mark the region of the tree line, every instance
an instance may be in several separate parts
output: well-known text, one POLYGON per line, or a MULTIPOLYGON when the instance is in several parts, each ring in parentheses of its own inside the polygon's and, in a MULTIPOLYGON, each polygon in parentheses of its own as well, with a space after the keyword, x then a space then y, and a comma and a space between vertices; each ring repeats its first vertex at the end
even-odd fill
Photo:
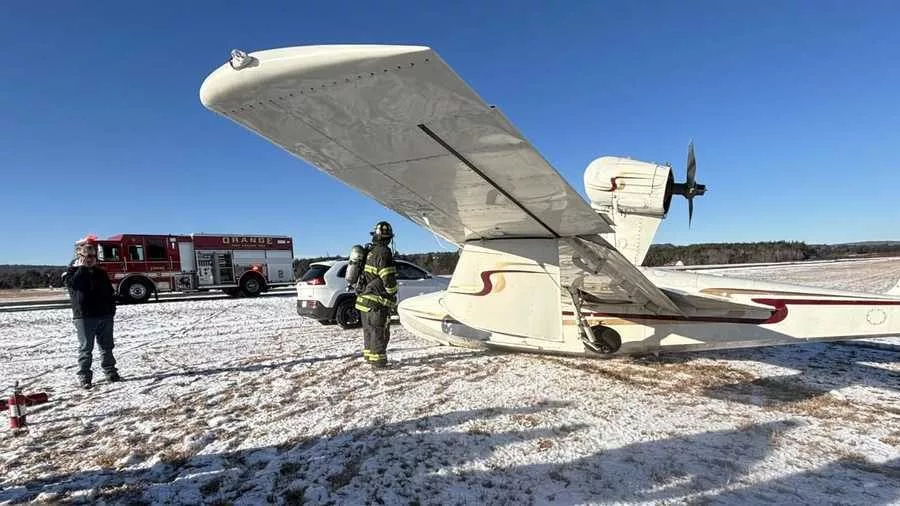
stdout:
POLYGON ((57 287, 62 286, 61 275, 65 272, 66 266, 36 265, 0 265, 0 289, 12 289, 35 288, 57 287))
MULTIPOLYGON (((455 268, 459 255, 459 251, 454 252, 437 252, 406 254, 396 254, 395 258, 410 262, 423 268, 435 275, 442 275, 451 274, 455 268)), ((312 258, 294 259, 293 264, 295 278, 299 279, 308 269, 311 263, 333 260, 346 260, 347 256, 327 256, 312 258)))
MULTIPOLYGON (((868 256, 900 256, 900 241, 880 241, 826 245, 791 241, 739 243, 713 243, 686 245, 659 244, 651 245, 644 262, 644 266, 656 266, 671 265, 680 262, 686 265, 697 265, 821 260, 868 256)), ((62 286, 61 275, 67 266, 39 265, 0 265, 0 289, 15 289, 57 287, 62 286)), ((459 257, 459 251, 404 254, 397 254, 395 258, 406 260, 422 267, 436 275, 447 275, 453 272, 459 257)), ((298 258, 293 261, 294 274, 298 280, 306 271, 311 263, 326 260, 347 259, 338 255, 312 258, 298 258)))
POLYGON ((809 244, 793 241, 777 241, 771 242, 737 243, 711 243, 680 246, 668 244, 657 244, 650 247, 644 262, 644 266, 656 266, 671 265, 680 262, 686 265, 700 265, 783 262, 796 261, 823 260, 867 256, 900 256, 900 242, 896 241, 838 244, 809 244))

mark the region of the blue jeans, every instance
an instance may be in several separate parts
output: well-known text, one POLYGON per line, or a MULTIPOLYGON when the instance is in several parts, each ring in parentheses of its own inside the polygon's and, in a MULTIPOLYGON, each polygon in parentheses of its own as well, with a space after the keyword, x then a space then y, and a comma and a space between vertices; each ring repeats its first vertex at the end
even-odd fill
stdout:
POLYGON ((101 365, 104 374, 109 375, 116 372, 116 362, 112 351, 114 346, 113 333, 113 315, 103 317, 89 317, 74 320, 79 340, 78 376, 83 378, 92 379, 92 373, 91 367, 92 361, 92 355, 95 339, 101 351, 102 357, 101 365))

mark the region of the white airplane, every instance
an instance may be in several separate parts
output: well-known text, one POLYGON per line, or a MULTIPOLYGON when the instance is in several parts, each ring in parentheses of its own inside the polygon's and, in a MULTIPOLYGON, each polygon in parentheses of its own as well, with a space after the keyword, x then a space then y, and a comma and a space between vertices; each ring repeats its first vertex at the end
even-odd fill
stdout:
POLYGON ((617 157, 600 157, 587 166, 583 179, 591 201, 586 203, 496 107, 487 105, 430 47, 376 45, 323 45, 275 49, 249 53, 233 50, 231 59, 207 76, 199 95, 204 106, 236 122, 461 248, 448 290, 403 300, 398 309, 401 325, 419 337, 450 345, 594 356, 742 347, 900 335, 900 285, 885 294, 866 294, 640 267, 674 194, 686 197, 693 212, 693 197, 703 195, 706 187, 696 182, 693 146, 689 150, 686 182, 675 183, 671 166, 617 157))

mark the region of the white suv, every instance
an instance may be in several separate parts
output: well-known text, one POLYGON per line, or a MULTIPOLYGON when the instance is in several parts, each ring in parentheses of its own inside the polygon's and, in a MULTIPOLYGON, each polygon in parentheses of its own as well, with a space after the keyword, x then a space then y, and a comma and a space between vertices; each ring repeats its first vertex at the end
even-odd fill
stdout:
MULTIPOLYGON (((315 319, 324 324, 336 323, 344 329, 358 327, 360 323, 359 312, 354 308, 356 293, 348 289, 348 284, 345 278, 348 260, 333 260, 312 263, 296 285, 297 293, 297 311, 300 316, 315 319)), ((395 259, 397 270, 396 278, 398 283, 397 302, 415 296, 447 289, 450 279, 445 277, 435 277, 425 270, 409 262, 395 259)))

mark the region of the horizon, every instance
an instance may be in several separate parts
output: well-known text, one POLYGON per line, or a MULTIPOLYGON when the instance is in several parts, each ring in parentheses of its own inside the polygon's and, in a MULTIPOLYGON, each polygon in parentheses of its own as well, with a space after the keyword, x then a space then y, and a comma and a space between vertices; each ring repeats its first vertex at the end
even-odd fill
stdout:
MULTIPOLYGON (((880 240, 860 241, 841 243, 806 243, 803 241, 781 240, 774 241, 763 241, 723 243, 719 242, 679 244, 667 243, 652 243, 649 248, 664 246, 684 247, 695 246, 729 245, 735 246, 765 244, 782 242, 793 243, 803 243, 809 246, 849 246, 867 244, 900 244, 900 241, 894 240, 880 240)), ((339 258, 347 258, 348 255, 329 254, 305 255, 304 256, 294 255, 293 260, 309 260, 339 258)), ((0 263, 0 267, 64 267, 65 264, 8 263, 0 263)), ((453 254, 458 251, 451 251, 429 250, 431 251, 397 252, 398 255, 410 255, 453 254)))
POLYGON ((688 142, 694 139, 698 179, 709 191, 695 202, 693 225, 688 226, 686 201, 677 198, 652 243, 682 245, 717 243, 797 241, 815 245, 899 240, 900 212, 893 197, 900 180, 893 148, 900 143, 900 102, 894 98, 900 70, 894 63, 900 36, 891 23, 900 15, 900 3, 877 0, 856 6, 834 0, 815 3, 739 5, 700 0, 686 4, 613 2, 551 8, 546 4, 501 1, 487 5, 471 0, 451 5, 390 4, 290 5, 260 2, 236 25, 232 8, 216 3, 141 5, 99 4, 69 5, 10 4, 0 24, 0 40, 16 50, 15 65, 8 65, 0 85, 3 205, 14 218, 0 221, 0 234, 19 245, 0 249, 0 265, 54 265, 67 263, 74 241, 88 234, 188 234, 211 229, 237 234, 293 236, 298 259, 337 254, 366 239, 374 222, 384 219, 394 225, 399 252, 452 251, 456 248, 398 214, 202 106, 198 96, 201 82, 236 48, 251 51, 298 45, 341 43, 421 44, 432 47, 487 103, 495 104, 584 199, 583 172, 593 159, 609 154, 662 163, 671 160, 677 181, 683 181, 688 142))

